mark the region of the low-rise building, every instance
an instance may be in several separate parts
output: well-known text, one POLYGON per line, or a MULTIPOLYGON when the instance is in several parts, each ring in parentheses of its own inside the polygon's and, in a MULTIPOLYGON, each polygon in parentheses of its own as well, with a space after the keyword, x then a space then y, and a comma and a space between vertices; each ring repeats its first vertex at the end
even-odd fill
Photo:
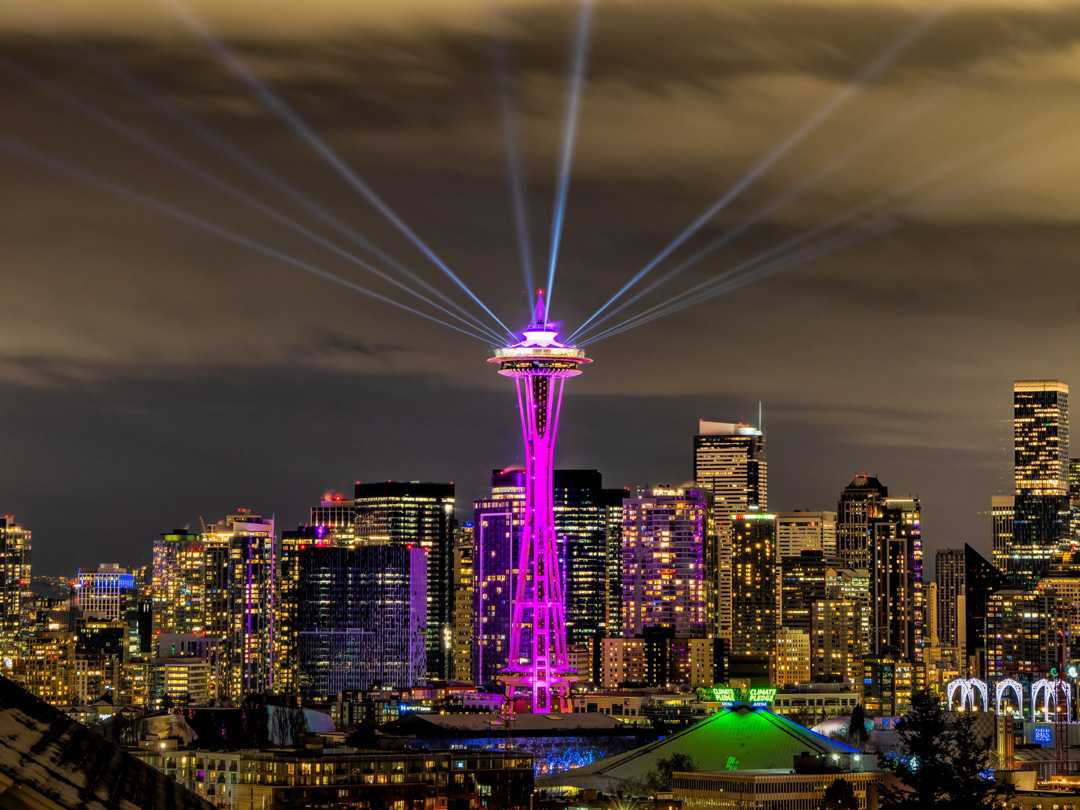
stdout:
POLYGON ((194 792, 218 805, 243 810, 281 810, 317 806, 400 807, 429 806, 479 806, 482 798, 488 806, 514 810, 529 809, 533 788, 533 758, 526 753, 495 751, 363 751, 339 747, 335 749, 214 751, 185 749, 141 751, 137 756, 194 792))
POLYGON ((825 683, 827 684, 805 684, 778 690, 772 706, 773 712, 792 718, 805 725, 813 725, 832 717, 850 715, 860 701, 859 693, 843 684, 825 683))
POLYGON ((684 810, 699 808, 753 808, 757 810, 812 810, 820 806, 825 790, 838 778, 851 784, 860 810, 872 810, 878 806, 878 797, 882 776, 880 772, 850 772, 813 774, 785 773, 774 771, 722 771, 718 772, 675 772, 672 779, 672 793, 674 798, 681 801, 684 810))

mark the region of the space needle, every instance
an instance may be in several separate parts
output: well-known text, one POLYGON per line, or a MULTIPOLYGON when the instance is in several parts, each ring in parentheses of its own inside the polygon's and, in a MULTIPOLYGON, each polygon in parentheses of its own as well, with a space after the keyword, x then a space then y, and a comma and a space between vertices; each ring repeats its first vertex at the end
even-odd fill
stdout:
POLYGON ((512 613, 508 665, 499 679, 505 684, 510 707, 519 698, 527 699, 532 713, 545 714, 554 711, 570 711, 570 683, 576 678, 567 651, 563 579, 558 557, 553 505, 553 482, 554 452, 565 379, 581 375, 581 366, 592 362, 581 349, 560 343, 556 325, 547 321, 542 289, 530 323, 522 332, 521 341, 497 350, 487 362, 498 365, 500 374, 515 379, 525 450, 526 483, 524 523, 519 549, 512 613))

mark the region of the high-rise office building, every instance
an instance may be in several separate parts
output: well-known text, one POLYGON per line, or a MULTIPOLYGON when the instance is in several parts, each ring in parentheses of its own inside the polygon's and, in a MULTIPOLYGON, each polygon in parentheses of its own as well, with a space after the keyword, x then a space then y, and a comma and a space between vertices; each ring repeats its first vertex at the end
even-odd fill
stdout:
POLYGON ((181 529, 161 534, 155 541, 153 549, 152 580, 153 630, 156 636, 162 633, 199 634, 205 632, 206 602, 206 591, 208 583, 207 558, 201 533, 181 529))
POLYGON ((419 546, 398 543, 368 544, 354 546, 312 545, 299 557, 299 608, 296 621, 298 685, 301 696, 324 700, 346 691, 365 691, 379 686, 404 689, 423 683, 427 670, 425 659, 426 636, 424 623, 427 615, 426 552, 419 546))
POLYGON ((857 656, 861 658, 870 654, 871 647, 870 636, 872 609, 870 579, 870 572, 865 569, 845 569, 840 568, 827 570, 826 597, 831 600, 846 600, 852 602, 858 623, 854 644, 857 656))
POLYGON ((321 528, 332 535, 336 545, 352 545, 356 542, 358 517, 355 499, 346 497, 343 493, 330 492, 323 495, 318 504, 311 508, 308 525, 321 528))
POLYGON ((518 563, 517 556, 524 519, 525 497, 525 474, 522 468, 510 467, 493 471, 490 497, 474 501, 473 526, 475 547, 474 562, 475 585, 473 607, 475 626, 475 640, 472 659, 473 681, 479 684, 494 686, 498 675, 508 664, 510 629, 513 612, 514 586, 518 563))
POLYGON ((552 497, 557 545, 564 581, 567 642, 571 647, 594 644, 597 637, 604 635, 606 624, 605 603, 607 553, 607 524, 601 476, 598 470, 556 469, 553 473, 553 493, 552 497))
POLYGON ((18 524, 12 514, 2 514, 0 518, 0 658, 16 660, 24 653, 23 608, 29 601, 30 593, 32 536, 30 530, 18 524))
POLYGON ((804 550, 799 554, 780 557, 778 567, 781 583, 781 626, 791 629, 809 632, 811 627, 812 606, 815 602, 826 598, 828 574, 835 566, 829 566, 829 561, 820 550, 804 550))
POLYGON ((1054 600, 1054 617, 1052 627, 1056 635, 1055 652, 1064 644, 1060 657, 1065 661, 1072 662, 1080 659, 1080 577, 1072 576, 1052 576, 1041 579, 1036 586, 1036 592, 1051 594, 1054 600))
POLYGON ((861 675, 861 662, 865 648, 862 641, 865 612, 861 603, 853 599, 841 598, 830 598, 813 602, 810 637, 811 649, 810 660, 811 678, 814 683, 845 683, 854 684, 861 675))
POLYGON ((605 632, 607 636, 621 636, 623 632, 622 623, 622 534, 623 500, 631 495, 627 489, 604 489, 601 494, 606 526, 606 553, 605 576, 606 580, 605 603, 605 632))
POLYGON ((658 487, 646 495, 628 498, 623 501, 622 558, 622 587, 623 633, 627 636, 642 635, 646 627, 672 627, 676 636, 684 637, 704 635, 706 618, 704 559, 707 496, 702 490, 658 487))
POLYGON ((778 629, 781 625, 781 581, 776 550, 776 524, 774 515, 755 512, 731 515, 733 589, 732 596, 733 625, 731 646, 732 668, 737 669, 735 659, 755 659, 759 669, 763 666, 766 673, 775 653, 778 629))
POLYGON ((943 646, 957 648, 966 646, 965 565, 964 549, 938 549, 935 554, 935 566, 936 602, 934 606, 937 641, 943 646))
POLYGON ((931 580, 925 584, 924 593, 926 602, 925 625, 925 640, 927 647, 939 647, 941 643, 941 637, 939 617, 939 587, 937 581, 931 580))
POLYGON ((919 663, 922 659, 924 610, 921 508, 918 498, 890 498, 883 500, 880 517, 870 519, 871 585, 871 641, 873 654, 880 656, 890 656, 919 663))
POLYGON ((961 640, 972 674, 985 674, 987 606, 990 595, 1006 586, 1006 579, 999 569, 968 544, 964 545, 964 635, 961 640))
POLYGON ((300 599, 304 592, 301 579, 303 558, 315 545, 337 545, 333 531, 325 525, 308 525, 282 532, 277 553, 277 578, 274 611, 274 671, 273 680, 275 692, 293 696, 299 692, 299 627, 300 599))
POLYGON ((101 563, 96 571, 78 571, 75 578, 73 600, 74 606, 79 609, 83 617, 111 621, 122 621, 126 619, 130 602, 137 597, 135 578, 127 569, 122 568, 117 564, 101 563))
POLYGON ((1015 510, 1015 499, 1013 495, 994 495, 991 500, 992 560, 995 567, 1002 573, 1008 573, 1008 559, 1013 539, 1013 525, 1015 510))
POLYGON ((451 674, 455 680, 468 681, 472 679, 472 661, 475 621, 474 596, 476 588, 475 569, 475 556, 476 548, 473 522, 469 520, 455 529, 453 549, 454 571, 454 599, 451 674))
POLYGON ((225 663, 222 688, 227 696, 237 700, 247 694, 268 692, 273 688, 274 660, 274 620, 276 576, 276 538, 273 518, 266 519, 244 508, 204 529, 204 547, 209 554, 207 568, 213 596, 208 602, 224 603, 224 617, 208 616, 207 626, 224 632, 225 663), (217 571, 214 566, 221 564, 223 570, 217 571))
POLYGON ((869 569, 871 557, 870 540, 870 523, 882 516, 885 500, 888 496, 888 490, 875 476, 867 474, 857 474, 841 493, 837 511, 837 555, 842 566, 853 569, 869 569))
POLYGON ((1068 386, 1061 381, 1041 380, 1021 380, 1013 384, 1014 496, 1013 537, 1007 557, 1008 572, 1016 584, 1032 585, 1038 578, 1047 574, 1069 540, 1071 519, 1068 478, 1069 462, 1069 437, 1068 386))
POLYGON ((706 554, 707 578, 707 596, 710 607, 710 629, 726 641, 732 639, 732 584, 730 519, 733 514, 767 510, 768 487, 766 441, 761 429, 745 424, 699 420, 698 431, 694 439, 694 483, 712 498, 709 513, 710 535, 706 554))
POLYGON ((809 683, 811 679, 811 636, 808 630, 780 627, 777 633, 772 682, 779 686, 792 686, 809 683))
POLYGON ((1057 661, 1057 645, 1055 629, 1056 602, 1053 591, 1024 591, 1007 589, 998 591, 989 597, 987 605, 986 632, 986 678, 995 680, 1010 678, 1030 681, 1042 678, 1057 661))
POLYGON ((1075 545, 1080 538, 1080 458, 1070 458, 1068 475, 1069 481, 1069 539, 1075 545))
POLYGON ((452 533, 455 500, 453 483, 401 482, 389 481, 380 483, 357 483, 355 489, 355 504, 358 542, 368 544, 392 543, 413 544, 425 549, 427 562, 427 664, 431 678, 448 678, 452 632, 453 573, 452 533))
POLYGON ((835 559, 837 552, 837 513, 828 511, 795 511, 776 514, 777 534, 777 547, 780 558, 799 555, 803 551, 819 551, 829 560, 835 559))

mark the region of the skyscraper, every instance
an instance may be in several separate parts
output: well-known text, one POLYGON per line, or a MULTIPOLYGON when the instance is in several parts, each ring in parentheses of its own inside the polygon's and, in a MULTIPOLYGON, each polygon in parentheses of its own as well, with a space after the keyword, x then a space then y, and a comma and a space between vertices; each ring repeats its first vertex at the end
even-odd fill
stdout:
POLYGON ((780 578, 782 614, 781 625, 786 628, 808 632, 811 628, 812 607, 815 602, 826 598, 829 571, 834 569, 820 550, 805 550, 797 555, 780 556, 777 568, 780 578))
POLYGON ((276 538, 273 518, 266 519, 246 509, 241 509, 205 529, 204 542, 209 556, 207 567, 215 597, 208 600, 208 610, 215 601, 224 600, 224 617, 208 615, 207 625, 218 629, 224 622, 225 667, 223 688, 226 694, 236 700, 248 694, 270 691, 273 687, 274 657, 274 620, 276 573, 276 538), (217 574, 214 567, 223 556, 223 571, 217 574))
POLYGON ((1057 649, 1054 628, 1056 610, 1055 595, 1052 590, 1037 591, 1001 590, 991 595, 988 600, 986 626, 986 679, 1010 678, 1031 681, 1045 676, 1049 668, 1057 663, 1057 649))
POLYGON ((622 536, 623 502, 630 494, 627 489, 604 489, 601 494, 606 526, 606 554, 605 575, 606 581, 605 604, 605 631, 607 636, 621 636, 623 631, 622 624, 622 536))
POLYGON ((780 627, 777 631, 777 635, 772 682, 780 686, 793 686, 811 682, 811 643, 809 630, 780 627))
POLYGON ((827 559, 834 560, 837 553, 837 513, 828 511, 798 511, 777 513, 777 547, 779 557, 797 556, 803 551, 808 550, 821 552, 827 559))
POLYGON ((0 518, 0 658, 18 660, 24 651, 23 638, 23 607, 28 601, 30 594, 32 536, 30 530, 19 525, 12 514, 2 514, 0 518))
POLYGON ((704 568, 704 550, 707 502, 706 494, 696 489, 656 487, 649 494, 625 499, 623 504, 622 585, 623 630, 624 636, 639 636, 649 627, 669 627, 680 637, 704 635, 706 619, 704 568))
POLYGON ((730 521, 732 533, 732 562, 733 582, 732 605, 733 621, 731 650, 732 670, 738 670, 736 659, 746 659, 749 666, 767 673, 776 648, 778 629, 781 625, 781 581, 776 550, 776 527, 774 515, 755 512, 732 515, 730 521))
POLYGON ((986 632, 988 601, 993 593, 1005 587, 1006 583, 1004 575, 969 544, 965 544, 963 549, 964 557, 964 620, 965 636, 960 641, 969 662, 974 661, 975 671, 985 674, 986 632))
POLYGON ((606 630, 605 599, 607 548, 607 530, 601 474, 596 470, 556 469, 553 473, 553 505, 556 537, 560 548, 560 565, 565 581, 567 643, 572 646, 590 644, 606 630))
POLYGON ((1008 555, 1008 571, 1016 583, 1029 585, 1048 572, 1055 557, 1060 554, 1069 538, 1071 518, 1068 481, 1069 455, 1068 385, 1060 381, 1040 380, 1022 380, 1014 383, 1013 392, 1014 459, 1014 511, 1012 543, 1008 555))
POLYGON ((453 554, 454 566, 454 602, 451 653, 451 675, 455 680, 468 681, 472 679, 472 662, 475 632, 475 620, 474 597, 476 590, 475 563, 476 546, 473 521, 469 520, 455 529, 453 554))
POLYGON ((405 689, 422 683, 426 674, 426 554, 420 546, 396 543, 347 546, 313 544, 300 557, 297 632, 298 685, 302 696, 324 700, 344 691, 366 691, 378 686, 405 689))
POLYGON ((1080 541, 1080 458, 1070 458, 1068 470, 1068 484, 1070 508, 1070 538, 1074 544, 1080 541))
POLYGON ((857 474, 841 493, 837 513, 837 554, 843 567, 855 569, 869 569, 871 556, 870 541, 870 522, 882 516, 888 490, 875 476, 868 474, 857 474))
POLYGON ((449 678, 453 585, 452 532, 455 500, 453 483, 400 482, 389 481, 380 483, 357 483, 355 489, 355 507, 358 543, 367 544, 396 543, 417 545, 425 550, 427 557, 427 664, 431 678, 449 678))
POLYGON ((831 598, 814 602, 812 607, 811 630, 811 678, 814 683, 855 683, 857 678, 861 676, 861 661, 864 650, 861 640, 864 612, 859 602, 853 599, 831 598))
POLYGON ((199 634, 206 630, 206 594, 208 583, 207 558, 201 533, 178 529, 161 535, 154 541, 152 572, 152 621, 154 633, 199 634))
POLYGON ((871 584, 871 634, 872 652, 878 656, 890 656, 913 662, 922 661, 924 607, 921 520, 921 507, 918 498, 889 497, 882 503, 880 516, 870 520, 871 584))
POLYGON ((1009 568, 1009 554, 1012 547, 1013 537, 1013 525, 1015 510, 1015 499, 1013 495, 993 495, 991 501, 992 535, 992 560, 995 567, 1002 573, 1007 573, 1009 568))
POLYGON ((473 679, 476 683, 491 686, 509 662, 510 628, 513 616, 514 583, 518 566, 518 554, 524 520, 525 498, 525 472, 522 468, 511 467, 492 471, 491 496, 474 502, 474 574, 476 585, 474 590, 475 642, 472 661, 473 679))
POLYGON ((938 549, 935 554, 935 578, 937 603, 935 607, 937 622, 937 639, 942 646, 956 648, 966 648, 965 561, 964 549, 938 549))
POLYGON ((126 619, 129 603, 132 599, 137 598, 135 578, 129 571, 116 564, 102 563, 96 571, 80 571, 76 573, 73 601, 84 617, 113 621, 121 621, 126 619))
POLYGON ((707 596, 710 606, 712 631, 725 640, 732 639, 732 618, 731 515, 753 511, 766 512, 768 488, 766 441, 761 429, 746 424, 718 422, 701 419, 694 440, 694 481, 696 486, 709 494, 711 501, 709 516, 710 534, 706 557, 707 576, 707 596))

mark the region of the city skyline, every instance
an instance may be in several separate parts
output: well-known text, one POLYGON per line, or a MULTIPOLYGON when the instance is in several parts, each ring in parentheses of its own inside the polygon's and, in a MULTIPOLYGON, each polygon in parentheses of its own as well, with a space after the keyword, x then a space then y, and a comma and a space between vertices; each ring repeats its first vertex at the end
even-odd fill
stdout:
MULTIPOLYGON (((565 415, 562 466, 601 469, 612 484, 677 483, 687 479, 683 438, 696 419, 752 421, 759 400, 768 403, 773 508, 829 508, 834 489, 857 472, 873 472, 924 503, 928 551, 969 541, 985 551, 986 492, 1009 492, 1007 385, 1017 378, 1078 379, 1071 284, 1077 207, 1066 151, 1077 22, 1068 3, 976 2, 938 17, 927 1, 868 4, 760 3, 742 16, 680 2, 652 9, 597 3, 553 314, 573 328, 695 217, 905 32, 927 23, 917 41, 697 236, 705 244, 805 179, 823 155, 848 155, 853 132, 868 133, 875 146, 752 227, 740 243, 683 276, 694 284, 847 206, 895 188, 914 167, 955 165, 945 199, 916 198, 888 210, 895 230, 589 348, 600 362, 565 415), (989 132, 1016 136, 999 160, 954 164, 989 132), (1020 299, 1012 295, 1017 267, 1037 267, 1020 299), (657 51, 657 29, 685 44, 678 54, 657 51), (939 68, 958 80, 945 90, 934 78, 939 68)), ((432 338, 434 326, 312 279, 5 153, 9 218, 0 226, 13 269, 0 291, 14 306, 0 322, 6 456, 21 459, 0 478, 10 509, 38 528, 41 569, 60 572, 91 543, 106 558, 127 558, 158 532, 247 504, 291 526, 301 521, 314 491, 346 488, 352 480, 455 480, 465 503, 483 492, 488 470, 519 461, 508 395, 471 360, 483 354, 457 334, 432 338)), ((536 280, 543 275, 574 14, 569 4, 476 0, 459 4, 313 4, 300 19, 283 3, 253 14, 243 3, 192 5, 207 25, 260 70, 509 324, 529 311, 508 206, 498 87, 508 77, 518 120, 536 280), (364 41, 363 55, 337 45, 343 27, 364 41)), ((354 270, 204 186, 84 114, 88 106, 247 186, 234 167, 115 77, 134 73, 156 100, 178 107, 348 220, 396 258, 468 302, 225 72, 199 39, 161 8, 120 0, 90 19, 74 3, 0 14, 4 107, 12 111, 10 135, 93 171, 137 181, 206 216, 349 273, 354 270)))
POLYGON ((1034 810, 1080 803, 1080 446, 1071 444, 1070 383, 1080 381, 1079 228, 1080 0, 306 0, 58 0, 0 6, 0 245, 0 459, 0 727, 0 804, 55 808, 486 808, 510 810, 749 807, 894 810, 917 806, 1034 810))

